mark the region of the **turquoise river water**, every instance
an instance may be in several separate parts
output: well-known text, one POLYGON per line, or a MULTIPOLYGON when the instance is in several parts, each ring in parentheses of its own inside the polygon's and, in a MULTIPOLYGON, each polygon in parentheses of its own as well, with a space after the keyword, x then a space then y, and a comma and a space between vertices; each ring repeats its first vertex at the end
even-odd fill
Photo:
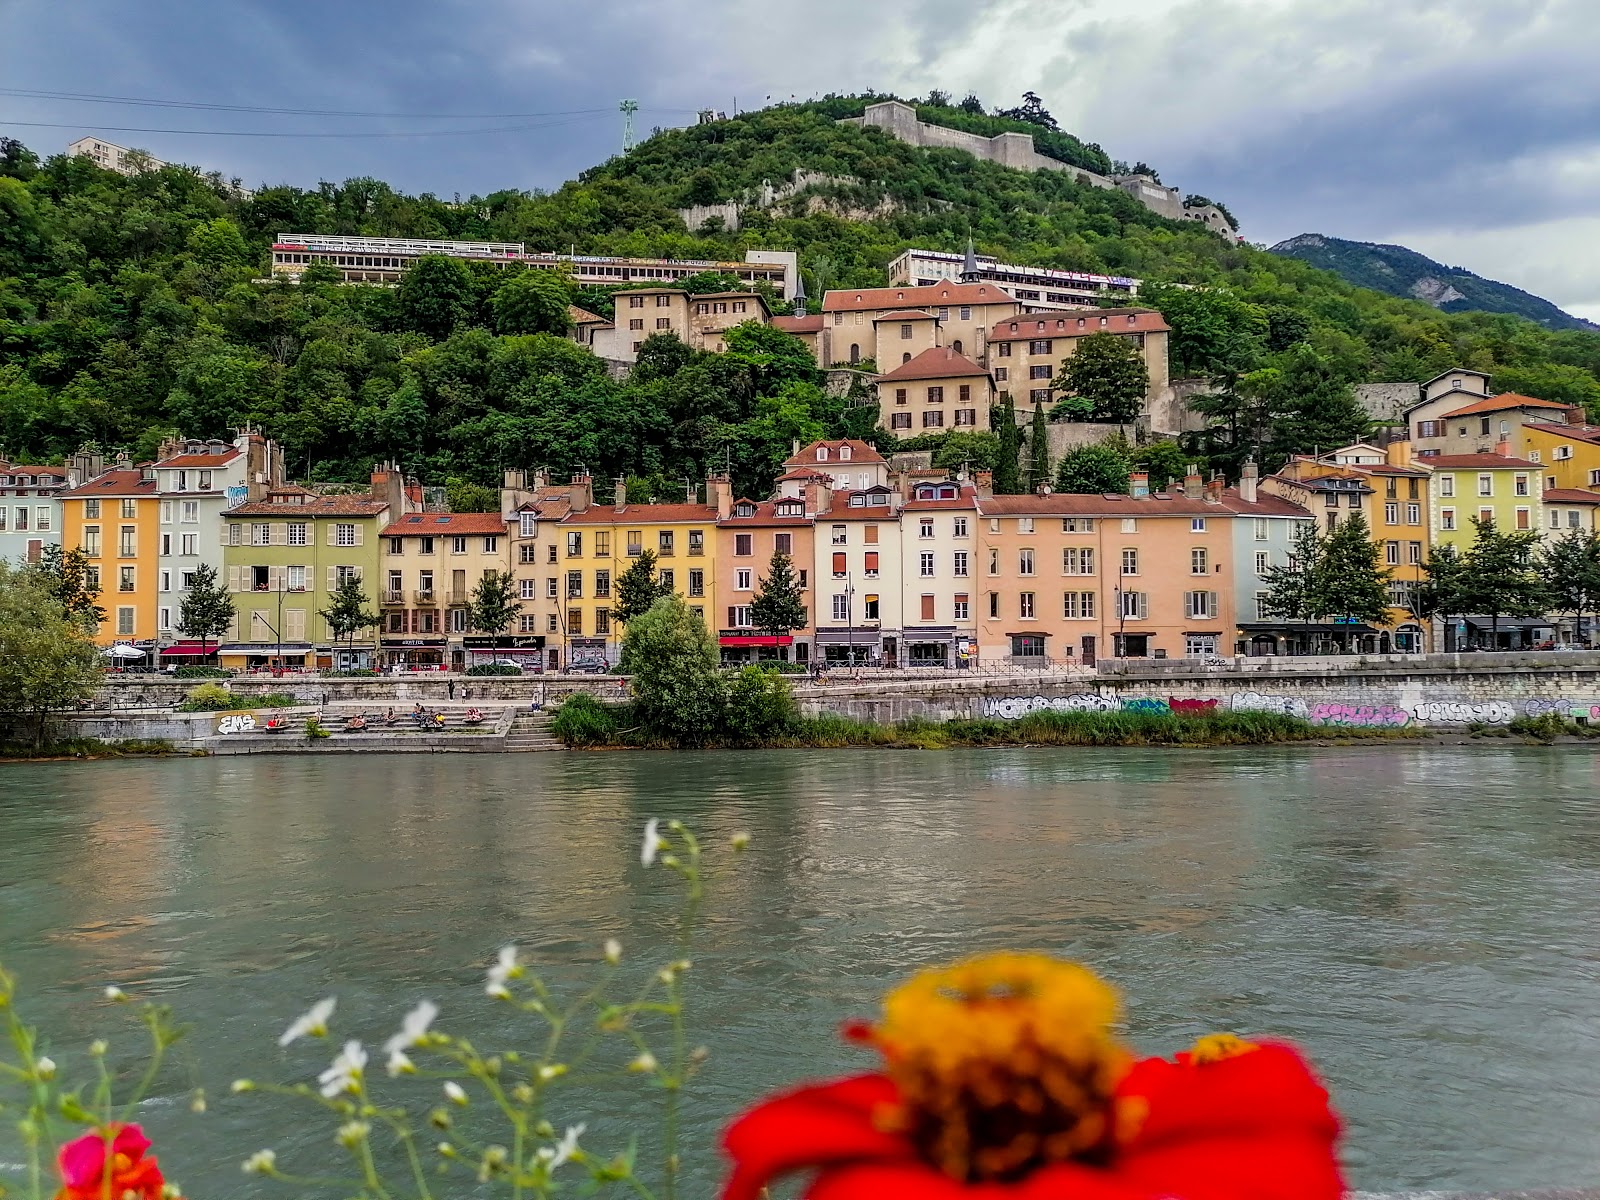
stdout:
MULTIPOLYGON (((309 1081, 328 1061, 331 1045, 277 1049, 276 1034, 316 998, 338 994, 335 1034, 380 1043, 417 998, 437 1000, 443 1027, 489 1045, 527 1044, 508 1010, 483 996, 483 971, 501 944, 515 941, 562 986, 596 974, 603 940, 622 939, 625 975, 668 959, 678 894, 668 873, 639 865, 639 833, 647 816, 680 817, 716 844, 744 829, 753 845, 732 871, 712 877, 690 972, 692 1037, 712 1051, 685 1110, 687 1196, 708 1196, 716 1174, 713 1133, 727 1115, 771 1087, 869 1063, 836 1035, 841 1019, 871 1015, 883 990, 921 964, 993 947, 1033 947, 1083 959, 1125 989, 1129 1033, 1142 1050, 1169 1052, 1216 1028, 1288 1036, 1312 1053, 1349 1124, 1345 1155, 1355 1185, 1375 1192, 1595 1185, 1600 1176, 1600 762, 1590 750, 1410 748, 1212 751, 1031 750, 281 757, 24 765, 0 767, 0 962, 22 977, 25 1004, 47 1029, 56 1058, 75 1069, 90 1037, 109 1035, 120 1066, 135 1047, 127 1015, 99 998, 108 982, 173 1005, 192 1032, 140 1118, 157 1135, 164 1164, 191 1196, 289 1196, 292 1190, 240 1175, 239 1160, 272 1145, 284 1166, 327 1159, 333 1124, 287 1099, 226 1094, 233 1077, 309 1081), (210 1111, 191 1114, 187 1088, 206 1086, 210 1111)), ((655 1136, 638 1077, 599 1076, 575 1082, 551 1116, 558 1124, 587 1118, 589 1149, 611 1153, 638 1126, 647 1156, 655 1136)), ((18 1159, 0 1133, 0 1162, 18 1159)))

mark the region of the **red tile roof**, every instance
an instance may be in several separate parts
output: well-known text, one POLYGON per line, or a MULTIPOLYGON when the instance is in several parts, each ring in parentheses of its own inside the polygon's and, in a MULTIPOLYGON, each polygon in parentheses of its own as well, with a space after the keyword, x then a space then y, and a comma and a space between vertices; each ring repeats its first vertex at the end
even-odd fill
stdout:
POLYGON ((1600 426, 1585 423, 1571 424, 1536 422, 1527 422, 1524 428, 1588 443, 1600 443, 1600 426))
POLYGON ((156 491, 156 480, 143 478, 143 472, 139 469, 115 469, 106 472, 82 485, 59 494, 59 498, 133 497, 154 495, 156 491))
POLYGON ((974 361, 948 347, 934 347, 924 351, 894 370, 879 376, 879 382, 947 378, 964 378, 988 375, 987 371, 974 361))
POLYGON ((975 305, 1017 302, 1013 296, 995 284, 940 283, 934 285, 830 290, 825 293, 822 307, 825 312, 842 311, 868 311, 900 307, 927 306, 975 305))
POLYGON ((1518 468, 1539 470, 1540 465, 1523 459, 1492 454, 1475 453, 1456 455, 1419 456, 1418 463, 1436 469, 1459 469, 1518 468))
POLYGON ((1600 493, 1579 489, 1549 488, 1542 491, 1541 498, 1544 503, 1583 504, 1600 505, 1600 493))
POLYGON ((0 460, 0 473, 13 474, 27 474, 35 476, 52 476, 65 479, 67 473, 66 468, 57 466, 34 465, 17 463, 13 464, 0 460))
POLYGON ((789 469, 802 468, 821 470, 824 464, 830 466, 838 462, 861 463, 881 463, 885 461, 871 445, 859 439, 840 439, 836 440, 820 440, 803 447, 795 454, 784 461, 784 467, 789 469), (848 459, 839 458, 839 450, 847 445, 851 452, 848 459), (817 458, 818 447, 827 448, 828 454, 826 458, 817 458))
POLYGON ((802 315, 774 316, 771 322, 775 327, 792 334, 800 334, 820 332, 824 324, 823 314, 802 315))
POLYGON ((735 501, 734 512, 728 517, 717 522, 719 526, 773 526, 810 525, 810 519, 805 515, 803 502, 792 499, 755 502, 747 499, 735 501), (776 508, 779 503, 790 505, 800 504, 800 512, 796 515, 777 516, 776 508), (754 504, 755 513, 748 516, 737 515, 738 504, 754 504))
POLYGON ((460 535, 504 535, 507 523, 496 513, 415 513, 403 516, 389 524, 382 532, 383 537, 460 535))
POLYGON ((568 309, 569 322, 574 325, 597 324, 611 324, 608 319, 584 309, 576 305, 569 304, 568 309))
POLYGON ((979 500, 979 511, 985 515, 1047 516, 1170 517, 1229 513, 1224 505, 1177 495, 1159 494, 1138 498, 1125 495, 1054 493, 1048 496, 1028 495, 1005 495, 979 500))
POLYGON ((619 511, 614 505, 597 504, 580 513, 571 513, 561 519, 563 524, 616 524, 630 522, 642 524, 657 523, 716 522, 718 514, 715 508, 705 504, 664 503, 660 504, 627 504, 619 511))
POLYGON ((832 476, 826 472, 805 467, 800 467, 788 471, 777 478, 779 482, 786 481, 819 479, 825 482, 832 482, 832 476))
MULTIPOLYGON (((369 495, 344 495, 309 497, 300 502, 248 501, 227 511, 226 516, 273 516, 285 519, 349 516, 359 517, 380 515, 389 508, 388 500, 375 499, 369 495)), ((297 493, 285 492, 286 496, 297 493)))
POLYGON ((1514 393, 1503 393, 1498 395, 1485 398, 1444 414, 1440 419, 1448 420, 1460 416, 1500 411, 1515 408, 1569 409, 1575 407, 1564 403, 1553 402, 1514 393))
POLYGON ((1222 495, 1222 507, 1241 516, 1274 516, 1312 518, 1307 510, 1285 498, 1258 491, 1256 502, 1246 502, 1236 488, 1227 488, 1222 495))
POLYGON ((1158 311, 1133 308, 1117 308, 1076 311, 1063 315, 1032 313, 1008 319, 995 325, 987 336, 990 342, 1085 336, 1095 332, 1128 333, 1162 332, 1170 329, 1158 311))
POLYGON ((831 521, 846 519, 862 519, 880 521, 894 518, 898 513, 892 502, 893 492, 885 487, 873 489, 846 489, 833 492, 829 508, 817 514, 818 522, 825 518, 831 521), (850 497, 866 491, 873 491, 888 498, 885 503, 851 507, 850 497))
POLYGON ((923 310, 905 309, 900 309, 880 314, 874 318, 874 322, 932 320, 936 319, 932 313, 923 310))
POLYGON ((213 454, 209 453, 189 453, 176 455, 156 462, 156 466, 163 468, 216 468, 224 466, 238 458, 240 451, 231 448, 225 452, 213 454))

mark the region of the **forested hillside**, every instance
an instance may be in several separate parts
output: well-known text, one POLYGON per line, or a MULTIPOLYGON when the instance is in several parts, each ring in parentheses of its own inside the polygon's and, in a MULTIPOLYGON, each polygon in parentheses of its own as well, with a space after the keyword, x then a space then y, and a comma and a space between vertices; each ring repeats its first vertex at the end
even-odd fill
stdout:
POLYGON ((714 357, 658 346, 628 382, 614 381, 586 351, 544 331, 559 325, 557 297, 527 291, 502 297, 509 276, 438 259, 399 289, 337 286, 311 270, 302 286, 261 282, 277 231, 509 240, 547 249, 738 259, 746 247, 796 248, 814 305, 826 287, 883 283, 885 263, 907 245, 959 250, 970 230, 980 249, 1012 260, 1210 286, 1208 291, 1151 290, 1175 328, 1175 371, 1214 378, 1224 460, 1271 435, 1277 404, 1307 371, 1325 387, 1360 379, 1421 379, 1459 362, 1493 372, 1496 386, 1557 399, 1600 403, 1600 333, 1547 330, 1512 317, 1451 313, 1352 287, 1332 274, 1157 217, 1120 192, 1079 187, 1066 172, 1018 173, 955 151, 913 149, 876 130, 836 124, 872 98, 856 97, 774 108, 657 135, 548 195, 502 192, 457 202, 400 195, 374 179, 266 189, 241 202, 215 181, 173 167, 128 179, 76 158, 40 161, 17 143, 0 143, 0 452, 20 459, 57 459, 86 439, 147 454, 164 432, 217 436, 248 420, 285 442, 296 475, 360 479, 374 457, 392 455, 431 483, 454 477, 492 483, 503 466, 587 467, 597 476, 656 476, 655 490, 671 495, 710 465, 732 464, 743 490, 754 490, 792 437, 857 432, 866 414, 825 398, 793 341, 769 331, 737 339, 734 353, 714 357), (848 206, 894 202, 883 219, 854 223, 813 208, 805 193, 770 211, 751 210, 739 232, 685 230, 677 206, 727 198, 800 167, 861 181, 825 199, 848 206))

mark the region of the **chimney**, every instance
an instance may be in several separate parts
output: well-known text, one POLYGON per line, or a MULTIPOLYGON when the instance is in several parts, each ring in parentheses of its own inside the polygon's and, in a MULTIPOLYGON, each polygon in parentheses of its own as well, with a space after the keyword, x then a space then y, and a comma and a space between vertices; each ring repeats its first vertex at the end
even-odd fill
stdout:
POLYGON ((1411 441, 1402 439, 1388 443, 1386 450, 1386 457, 1388 465, 1400 467, 1411 467, 1413 460, 1411 441))
POLYGON ((1225 485, 1225 480, 1218 474, 1205 484, 1204 497, 1207 502, 1214 504, 1220 503, 1225 485))
POLYGON ((174 436, 162 438, 156 454, 156 460, 161 461, 182 453, 184 446, 183 438, 174 436))
POLYGON ((1148 471, 1135 471, 1130 474, 1129 494, 1136 498, 1148 497, 1150 493, 1150 479, 1148 471))
POLYGON ((805 504, 806 516, 814 517, 831 505, 832 488, 819 477, 807 481, 804 485, 803 495, 805 504))
POLYGON ((571 512, 585 512, 593 503, 592 476, 585 470, 581 468, 571 476, 568 492, 571 512))
POLYGON ((1043 497, 1051 495, 1053 490, 1052 486, 1048 483, 1040 483, 1036 489, 1036 494, 1043 497))
POLYGON ((613 501, 614 511, 621 513, 627 505, 626 477, 615 477, 613 481, 614 486, 613 501))
POLYGON ((1497 455, 1504 457, 1511 457, 1511 447, 1508 439, 1503 438, 1495 443, 1493 452, 1497 455))
POLYGON ((116 455, 114 461, 116 469, 124 470, 132 467, 132 459, 128 452, 124 451, 119 451, 116 455))
POLYGON ((797 437, 792 440, 792 446, 791 457, 797 457, 799 454, 801 446, 800 440, 797 437))
POLYGON ((993 499, 993 472, 989 470, 977 470, 975 474, 975 482, 978 499, 993 499))
POLYGON ((404 512, 420 512, 424 510, 424 493, 419 480, 415 475, 404 477, 403 489, 404 503, 404 512))
POLYGON ((1239 483, 1239 490, 1242 501, 1253 504, 1257 501, 1257 487, 1259 475, 1259 468, 1253 459, 1247 461, 1242 465, 1239 483))
POLYGON ((1203 487, 1203 480, 1195 464, 1190 464, 1183 484, 1183 493, 1186 498, 1195 499, 1201 498, 1203 487))
POLYGON ((706 487, 706 503, 715 507, 718 520, 726 519, 731 515, 733 497, 730 477, 726 474, 713 472, 707 474, 706 487))
POLYGON ((503 488, 510 490, 526 490, 526 471, 508 467, 503 474, 503 488))

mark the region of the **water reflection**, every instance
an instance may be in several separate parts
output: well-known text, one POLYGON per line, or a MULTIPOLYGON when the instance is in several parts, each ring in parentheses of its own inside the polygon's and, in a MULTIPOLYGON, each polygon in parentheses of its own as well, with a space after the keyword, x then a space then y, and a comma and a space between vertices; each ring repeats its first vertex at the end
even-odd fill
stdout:
MULTIPOLYGON (((1600 1175, 1597 950, 1592 911, 1600 860, 1596 759, 1588 753, 1499 748, 1483 750, 1141 752, 1023 751, 520 756, 450 759, 316 757, 7 767, 0 776, 0 957, 23 974, 61 1046, 80 1044, 108 1020, 92 999, 106 981, 169 998, 194 1025, 192 1071, 215 1092, 236 1074, 306 1067, 299 1057, 274 1066, 273 1037, 309 1000, 337 990, 343 1026, 376 1037, 419 995, 509 1038, 507 1021, 482 998, 482 966, 505 940, 523 943, 560 977, 594 961, 607 936, 634 950, 669 938, 676 910, 669 880, 637 863, 639 829, 647 815, 679 815, 713 839, 748 829, 756 847, 738 872, 717 881, 696 966, 698 1028, 716 1053, 689 1115, 703 1144, 727 1112, 772 1084, 862 1063, 833 1036, 839 1018, 867 1013, 890 981, 929 959, 1011 944, 1082 956, 1125 986, 1132 1034, 1147 1048, 1166 1051, 1211 1028, 1276 1031, 1304 1042, 1323 1066, 1352 1125, 1350 1164, 1362 1186, 1490 1188, 1591 1182, 1600 1175)), ((151 1124, 182 1131, 164 1157, 192 1193, 242 1194, 236 1161, 260 1145, 303 1146, 326 1131, 262 1127, 263 1108, 219 1100, 202 1123, 173 1106, 151 1109, 151 1124)), ((639 1109, 623 1092, 591 1097, 619 1125, 639 1109)))

